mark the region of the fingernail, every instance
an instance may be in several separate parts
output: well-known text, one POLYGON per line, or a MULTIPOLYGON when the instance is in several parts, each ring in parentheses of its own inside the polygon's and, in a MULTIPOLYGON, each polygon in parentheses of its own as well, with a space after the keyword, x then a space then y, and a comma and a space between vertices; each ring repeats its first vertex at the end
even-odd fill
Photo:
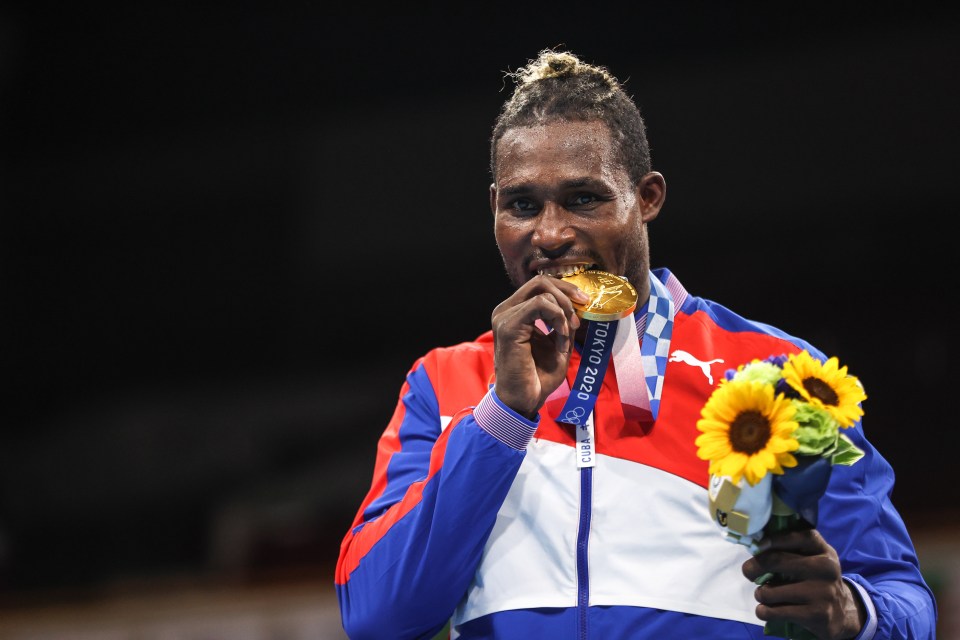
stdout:
POLYGON ((577 291, 573 295, 573 299, 578 302, 585 303, 589 301, 589 296, 581 290, 577 288, 577 291))

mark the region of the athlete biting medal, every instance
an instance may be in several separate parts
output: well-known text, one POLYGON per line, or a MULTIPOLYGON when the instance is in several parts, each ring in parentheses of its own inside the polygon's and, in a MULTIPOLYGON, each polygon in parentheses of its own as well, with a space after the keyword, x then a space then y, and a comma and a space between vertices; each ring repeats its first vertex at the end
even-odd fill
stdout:
POLYGON ((589 270, 563 277, 565 281, 573 283, 589 297, 588 303, 574 305, 577 315, 588 322, 587 332, 581 353, 581 360, 575 382, 557 420, 577 426, 584 425, 591 415, 609 362, 617 327, 617 321, 633 312, 637 305, 638 295, 632 284, 625 278, 601 270, 589 270))

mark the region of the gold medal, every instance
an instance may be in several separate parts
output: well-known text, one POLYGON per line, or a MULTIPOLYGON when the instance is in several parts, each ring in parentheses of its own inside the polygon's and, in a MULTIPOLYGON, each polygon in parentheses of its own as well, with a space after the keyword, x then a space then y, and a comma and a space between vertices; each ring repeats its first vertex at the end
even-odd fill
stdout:
POLYGON ((596 270, 591 270, 568 276, 564 276, 563 280, 573 283, 590 297, 590 301, 583 305, 574 303, 575 310, 578 316, 586 320, 595 321, 615 321, 628 315, 636 308, 638 299, 637 291, 627 279, 607 272, 596 270))

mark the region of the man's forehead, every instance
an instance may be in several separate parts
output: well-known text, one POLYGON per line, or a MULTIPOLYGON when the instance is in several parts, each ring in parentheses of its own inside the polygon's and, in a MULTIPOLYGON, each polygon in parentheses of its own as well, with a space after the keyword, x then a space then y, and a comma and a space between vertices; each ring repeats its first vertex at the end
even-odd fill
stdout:
POLYGON ((514 128, 505 133, 499 143, 497 151, 497 185, 502 189, 531 188, 537 185, 568 186, 573 187, 595 183, 619 182, 624 170, 617 161, 611 138, 603 123, 565 121, 532 127, 514 128))
POLYGON ((547 123, 529 126, 511 128, 504 133, 497 146, 498 155, 504 155, 534 151, 538 153, 550 152, 561 153, 581 150, 585 148, 594 149, 599 152, 613 151, 613 139, 606 125, 599 121, 578 121, 556 120, 547 123))

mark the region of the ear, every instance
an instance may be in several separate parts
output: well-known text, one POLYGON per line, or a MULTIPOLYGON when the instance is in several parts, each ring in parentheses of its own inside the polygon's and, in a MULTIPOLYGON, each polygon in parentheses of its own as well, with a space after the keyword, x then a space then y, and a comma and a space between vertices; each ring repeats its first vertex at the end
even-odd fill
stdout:
POLYGON ((647 223, 656 218, 665 200, 666 192, 666 186, 664 176, 658 172, 652 171, 642 177, 636 188, 636 192, 638 203, 641 208, 641 218, 643 223, 647 223))
POLYGON ((489 203, 491 212, 495 215, 497 210, 496 206, 497 192, 496 183, 491 183, 489 190, 489 203))

